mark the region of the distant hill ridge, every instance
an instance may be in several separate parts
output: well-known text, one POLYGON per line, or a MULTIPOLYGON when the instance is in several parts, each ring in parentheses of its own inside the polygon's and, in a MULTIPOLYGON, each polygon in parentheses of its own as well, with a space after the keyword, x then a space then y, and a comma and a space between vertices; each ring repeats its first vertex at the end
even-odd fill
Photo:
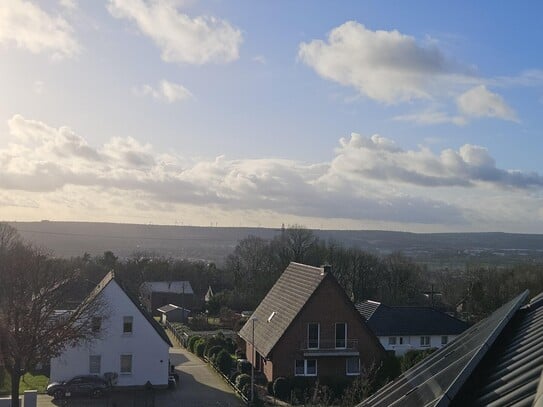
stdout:
MULTIPOLYGON (((281 229, 240 227, 205 227, 76 222, 41 221, 43 222, 10 222, 25 239, 53 251, 56 255, 66 257, 82 255, 85 251, 96 256, 109 249, 121 258, 130 256, 135 252, 142 252, 177 258, 203 259, 220 263, 235 247, 238 241, 250 235, 270 239, 280 233, 281 229)), ((420 233, 367 230, 313 230, 320 239, 327 240, 332 239, 343 244, 382 254, 400 250, 417 258, 426 258, 436 253, 452 255, 466 252, 471 255, 484 252, 503 257, 510 253, 533 257, 543 257, 543 234, 520 234, 496 232, 468 233, 420 233)))

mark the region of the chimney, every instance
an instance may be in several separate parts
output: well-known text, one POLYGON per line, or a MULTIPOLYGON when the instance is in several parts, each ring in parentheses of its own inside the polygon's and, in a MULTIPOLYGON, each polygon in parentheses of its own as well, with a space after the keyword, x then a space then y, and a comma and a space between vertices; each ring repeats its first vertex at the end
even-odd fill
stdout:
POLYGON ((321 266, 322 271, 321 274, 323 275, 328 273, 332 271, 332 266, 329 264, 327 263, 321 266))

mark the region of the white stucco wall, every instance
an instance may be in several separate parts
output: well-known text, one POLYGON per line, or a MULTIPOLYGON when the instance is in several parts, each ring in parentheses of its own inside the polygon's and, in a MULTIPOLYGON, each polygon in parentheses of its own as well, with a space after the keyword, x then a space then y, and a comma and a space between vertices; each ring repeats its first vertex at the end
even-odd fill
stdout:
POLYGON ((380 336, 378 337, 385 350, 390 351, 394 351, 396 356, 400 356, 404 354, 410 350, 423 350, 431 348, 440 348, 444 346, 441 342, 442 336, 448 336, 448 343, 450 343, 455 339, 457 335, 434 335, 430 336, 430 346, 420 346, 420 336, 428 336, 426 335, 419 335, 417 336, 396 336, 396 345, 389 345, 389 336, 380 336), (403 338, 403 342, 404 343, 400 344, 400 337, 403 338))
POLYGON ((75 348, 67 348, 62 356, 51 360, 51 381, 67 380, 77 375, 90 374, 89 355, 101 355, 101 365, 100 376, 109 371, 118 373, 118 379, 117 386, 142 386, 148 381, 155 385, 168 385, 168 369, 169 347, 113 279, 101 292, 109 305, 110 314, 107 320, 102 322, 103 337, 91 343, 81 345, 75 348), (120 354, 132 354, 132 374, 120 374, 120 354), (133 316, 133 332, 129 334, 123 334, 123 320, 125 316, 133 316))

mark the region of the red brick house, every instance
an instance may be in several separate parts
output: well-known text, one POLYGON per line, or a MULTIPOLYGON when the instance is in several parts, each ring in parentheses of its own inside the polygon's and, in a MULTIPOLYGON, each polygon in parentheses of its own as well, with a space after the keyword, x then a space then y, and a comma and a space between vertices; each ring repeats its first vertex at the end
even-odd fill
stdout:
POLYGON ((333 275, 330 266, 316 267, 291 262, 239 333, 240 337, 245 341, 247 358, 253 363, 253 325, 254 323, 255 369, 263 373, 269 382, 278 377, 305 376, 356 376, 373 365, 379 363, 385 356, 385 351, 377 338, 368 327, 364 320, 333 275))

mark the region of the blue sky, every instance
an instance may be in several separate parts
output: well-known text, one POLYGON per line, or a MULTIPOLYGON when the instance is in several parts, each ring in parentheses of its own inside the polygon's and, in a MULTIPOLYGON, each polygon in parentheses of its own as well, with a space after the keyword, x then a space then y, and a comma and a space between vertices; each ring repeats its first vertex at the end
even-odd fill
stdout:
POLYGON ((281 1, 265 2, 206 0, 114 0, 87 2, 72 0, 28 1, 14 0, 0 4, 0 218, 7 220, 73 220, 235 226, 302 224, 309 227, 425 231, 488 231, 540 232, 543 226, 541 113, 543 108, 543 62, 537 47, 542 41, 541 6, 535 2, 451 2, 281 1))

